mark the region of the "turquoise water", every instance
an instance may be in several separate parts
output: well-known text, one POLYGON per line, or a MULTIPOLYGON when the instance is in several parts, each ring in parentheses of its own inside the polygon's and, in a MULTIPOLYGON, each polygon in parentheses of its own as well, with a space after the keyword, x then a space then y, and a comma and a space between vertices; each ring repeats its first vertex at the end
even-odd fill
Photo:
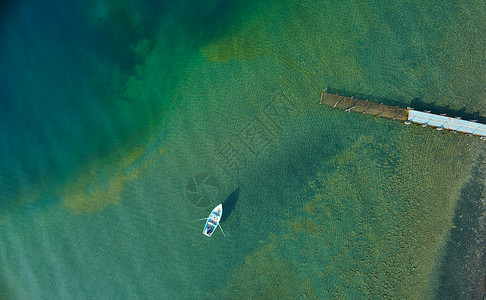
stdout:
POLYGON ((47 1, 24 1, 3 6, 0 49, 0 149, 1 153, 0 192, 0 295, 7 299, 58 298, 137 298, 175 299, 215 298, 416 298, 479 297, 483 294, 485 234, 484 143, 476 139, 318 106, 321 89, 328 88, 406 107, 416 102, 464 114, 486 115, 484 72, 484 35, 486 6, 480 1, 409 3, 359 0, 345 3, 276 1, 263 3, 217 1, 168 3, 156 1, 47 1), (207 216, 213 207, 226 200, 225 237, 218 231, 209 239, 201 234, 204 224, 192 221, 207 216))

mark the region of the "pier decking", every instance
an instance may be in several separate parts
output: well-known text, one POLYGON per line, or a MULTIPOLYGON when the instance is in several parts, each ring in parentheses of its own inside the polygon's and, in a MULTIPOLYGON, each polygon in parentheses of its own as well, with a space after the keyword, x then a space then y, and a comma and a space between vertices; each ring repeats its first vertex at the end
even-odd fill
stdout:
POLYGON ((420 124, 425 127, 430 126, 437 128, 439 130, 443 129, 458 132, 474 135, 482 136, 482 137, 486 136, 486 125, 470 121, 439 115, 423 112, 413 110, 409 110, 408 115, 407 122, 411 122, 415 123, 420 124))
POLYGON ((350 111, 356 112, 364 114, 374 115, 374 116, 405 121, 407 120, 408 113, 407 109, 400 108, 372 102, 365 101, 347 97, 326 93, 323 92, 321 96, 321 100, 320 104, 324 104, 333 108, 339 108, 349 112, 350 111))
POLYGON ((407 109, 371 102, 356 99, 327 93, 323 90, 319 104, 323 104, 335 108, 343 109, 348 112, 352 111, 364 114, 374 115, 374 116, 404 121, 407 124, 415 123, 420 124, 424 127, 430 126, 434 127, 438 130, 448 130, 454 132, 460 132, 469 135, 474 135, 479 136, 483 139, 486 139, 486 125, 472 121, 468 121, 457 118, 448 117, 443 115, 438 115, 427 112, 418 111, 411 109, 407 109))

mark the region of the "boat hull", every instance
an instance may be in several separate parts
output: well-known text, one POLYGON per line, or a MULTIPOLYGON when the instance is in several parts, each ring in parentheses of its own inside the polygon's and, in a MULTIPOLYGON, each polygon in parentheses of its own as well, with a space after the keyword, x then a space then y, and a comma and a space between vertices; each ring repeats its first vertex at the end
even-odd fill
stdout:
POLYGON ((215 230, 218 226, 222 216, 222 204, 220 204, 214 208, 207 219, 203 232, 203 234, 209 237, 213 234, 215 230))

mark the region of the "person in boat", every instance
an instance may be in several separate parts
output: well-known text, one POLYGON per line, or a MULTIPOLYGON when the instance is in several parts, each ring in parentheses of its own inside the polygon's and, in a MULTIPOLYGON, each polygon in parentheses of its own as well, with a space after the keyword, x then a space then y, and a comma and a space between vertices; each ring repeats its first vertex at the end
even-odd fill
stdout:
POLYGON ((213 232, 214 228, 213 226, 209 225, 206 232, 208 233, 206 234, 211 234, 213 232))

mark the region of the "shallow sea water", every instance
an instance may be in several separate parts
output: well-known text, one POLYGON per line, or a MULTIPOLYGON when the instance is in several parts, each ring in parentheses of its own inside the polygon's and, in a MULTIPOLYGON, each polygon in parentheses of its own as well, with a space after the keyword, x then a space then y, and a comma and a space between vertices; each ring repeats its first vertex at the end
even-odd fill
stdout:
POLYGON ((484 75, 484 27, 486 7, 481 1, 411 3, 359 0, 337 5, 328 1, 291 3, 287 1, 233 3, 220 1, 167 3, 156 1, 73 1, 70 7, 59 1, 27 1, 3 6, 10 12, 0 25, 1 96, 0 145, 2 170, 0 174, 0 291, 5 299, 63 298, 127 298, 194 299, 221 297, 232 299, 413 298, 478 298, 483 294, 485 235, 484 143, 475 138, 332 109, 317 105, 322 89, 403 107, 417 105, 460 114, 486 115, 484 75), (202 235, 203 224, 192 220, 206 217, 214 206, 223 201, 225 237, 218 231, 210 239, 202 235))

